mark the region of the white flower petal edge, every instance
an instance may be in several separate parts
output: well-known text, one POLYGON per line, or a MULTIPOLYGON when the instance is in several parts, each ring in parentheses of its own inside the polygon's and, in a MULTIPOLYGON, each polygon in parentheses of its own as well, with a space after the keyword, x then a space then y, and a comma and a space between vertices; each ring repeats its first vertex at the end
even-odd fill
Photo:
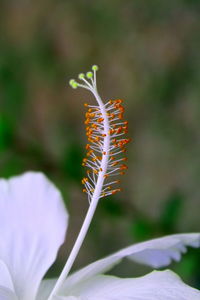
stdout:
POLYGON ((4 262, 0 260, 0 286, 1 286, 10 290, 13 292, 14 292, 14 287, 12 279, 8 269, 4 262))
POLYGON ((3 300, 17 300, 17 298, 14 291, 14 288, 11 276, 10 275, 9 271, 6 266, 4 262, 0 260, 0 299, 3 300))
POLYGON ((0 286, 0 299, 3 300, 18 300, 17 296, 10 290, 4 287, 0 286))
POLYGON ((134 261, 157 268, 166 266, 170 264, 172 260, 180 260, 182 253, 186 252, 186 246, 196 247, 200 246, 200 233, 192 233, 190 234, 177 234, 151 240, 133 245, 123 249, 105 258, 98 260, 91 264, 76 272, 68 277, 64 284, 64 289, 73 286, 82 281, 90 278, 98 274, 102 274, 110 269, 115 265, 121 261, 125 256, 134 261))
POLYGON ((46 279, 42 280, 41 284, 40 285, 36 299, 37 300, 43 300, 47 299, 56 283, 57 279, 55 278, 51 279, 46 279))
POLYGON ((129 278, 123 279, 111 276, 101 275, 93 277, 88 280, 84 281, 69 291, 66 291, 66 298, 61 295, 61 299, 69 300, 71 298, 68 296, 73 296, 78 299, 89 300, 150 300, 200 300, 200 291, 190 287, 183 282, 176 274, 168 270, 164 271, 154 271, 149 274, 145 276, 133 279, 129 278))
MULTIPOLYGON (((28 172, 22 175, 14 177, 8 180, 0 179, 0 259, 4 262, 8 269, 13 282, 15 292, 17 297, 21 300, 33 300, 37 292, 41 280, 48 269, 55 260, 59 246, 63 243, 67 226, 68 216, 59 191, 42 173, 34 172, 28 172)), ((9 299, 8 296, 0 298, 1 299, 9 299)))

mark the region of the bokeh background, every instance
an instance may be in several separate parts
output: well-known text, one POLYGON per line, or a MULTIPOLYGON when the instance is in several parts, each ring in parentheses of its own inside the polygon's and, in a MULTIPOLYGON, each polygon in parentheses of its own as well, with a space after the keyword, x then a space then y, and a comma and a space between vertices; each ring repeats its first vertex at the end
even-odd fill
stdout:
MULTIPOLYGON (((50 271, 48 276, 53 276, 58 274, 71 248, 82 222, 88 206, 87 199, 82 192, 81 179, 84 174, 81 164, 85 152, 84 101, 93 101, 87 91, 73 90, 68 86, 69 79, 76 78, 78 73, 88 71, 93 64, 99 64, 98 81, 99 90, 104 99, 123 98, 126 110, 125 117, 129 122, 129 137, 133 138, 133 142, 128 146, 129 169, 122 181, 123 193, 101 200, 93 223, 74 267, 75 269, 103 256, 135 242, 177 232, 199 231, 200 176, 200 4, 198 0, 149 1, 139 0, 105 0, 99 1, 81 0, 69 1, 59 0, 55 1, 47 0, 34 1, 28 0, 0 0, 0 176, 7 177, 29 170, 40 170, 46 173, 61 190, 71 216, 66 245, 61 249, 57 263, 50 271)), ((171 266, 187 282, 200 288, 200 251, 190 250, 181 263, 171 266)), ((114 270, 114 274, 130 276, 142 275, 151 269, 124 262, 114 270)))

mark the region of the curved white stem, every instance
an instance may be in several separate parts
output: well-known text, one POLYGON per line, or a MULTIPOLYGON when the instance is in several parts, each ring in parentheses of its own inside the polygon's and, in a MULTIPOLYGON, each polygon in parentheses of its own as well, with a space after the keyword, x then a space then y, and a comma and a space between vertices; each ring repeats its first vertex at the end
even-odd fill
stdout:
POLYGON ((102 159, 100 167, 102 169, 99 173, 96 186, 93 194, 89 208, 77 238, 71 252, 65 265, 48 299, 48 300, 52 300, 52 298, 58 291, 69 273, 74 262, 81 247, 86 235, 93 217, 99 200, 103 185, 104 181, 104 176, 106 173, 108 163, 109 155, 110 144, 109 127, 109 122, 105 107, 96 89, 92 87, 91 91, 96 99, 99 105, 103 119, 104 131, 106 134, 103 144, 103 152, 107 154, 102 155, 102 159))

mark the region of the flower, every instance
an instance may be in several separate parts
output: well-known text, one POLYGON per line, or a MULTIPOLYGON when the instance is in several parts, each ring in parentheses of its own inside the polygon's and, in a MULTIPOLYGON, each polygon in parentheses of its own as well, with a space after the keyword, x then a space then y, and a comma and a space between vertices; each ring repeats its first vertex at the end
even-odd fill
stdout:
POLYGON ((74 79, 70 80, 70 84, 73 88, 82 87, 91 91, 97 101, 98 106, 90 106, 86 116, 86 130, 89 143, 86 147, 88 159, 84 159, 84 165, 89 168, 87 175, 81 182, 86 186, 84 191, 88 194, 89 208, 82 226, 71 252, 58 279, 43 280, 44 275, 56 258, 57 252, 64 240, 68 222, 68 214, 60 193, 57 189, 41 172, 29 172, 12 178, 8 180, 0 179, 0 300, 140 300, 200 300, 200 291, 184 284, 178 276, 169 270, 163 271, 155 271, 145 276, 138 278, 119 278, 103 274, 126 257, 136 262, 148 265, 154 268, 165 267, 173 260, 180 260, 181 254, 185 252, 187 246, 200 247, 200 234, 196 233, 190 234, 176 234, 133 245, 95 262, 71 275, 69 273, 83 242, 95 212, 99 199, 108 195, 114 194, 121 189, 112 187, 113 184, 119 184, 118 180, 104 182, 112 176, 121 175, 122 170, 128 168, 123 162, 125 158, 118 157, 125 152, 124 146, 131 140, 122 138, 123 134, 127 133, 127 122, 122 121, 124 109, 121 104, 121 99, 110 100, 104 105, 97 91, 96 78, 97 66, 92 66, 93 72, 86 72, 87 81, 84 74, 80 74, 79 78, 84 84, 77 83, 74 79))
MULTIPOLYGON (((0 178, 0 300, 48 300, 56 283, 54 279, 43 280, 44 275, 55 259, 58 249, 63 242, 68 222, 68 215, 59 191, 42 173, 34 172, 29 172, 6 180, 0 178)), ((142 277, 122 279, 112 276, 102 275, 126 257, 133 261, 158 268, 167 266, 173 260, 179 261, 187 246, 200 247, 200 234, 194 233, 192 234, 180 234, 168 236, 141 243, 128 247, 105 258, 97 261, 67 277, 52 298, 56 300, 160 300, 200 300, 200 291, 199 291, 183 283, 179 277, 169 270, 163 271, 155 271, 142 277)))

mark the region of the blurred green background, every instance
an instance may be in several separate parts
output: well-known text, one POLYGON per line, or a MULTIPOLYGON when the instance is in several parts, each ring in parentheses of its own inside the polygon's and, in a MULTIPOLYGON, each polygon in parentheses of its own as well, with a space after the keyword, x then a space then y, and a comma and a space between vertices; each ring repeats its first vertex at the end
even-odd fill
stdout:
MULTIPOLYGON (((42 170, 55 182, 62 192, 71 216, 66 245, 62 247, 57 264, 49 271, 49 277, 58 274, 72 246, 84 217, 88 204, 80 182, 84 172, 81 166, 81 161, 85 154, 84 102, 93 98, 85 91, 71 89, 68 85, 68 81, 79 73, 88 71, 93 64, 99 64, 98 81, 99 91, 105 100, 112 98, 123 98, 126 110, 125 117, 129 122, 129 136, 134 140, 128 147, 129 169, 122 180, 123 193, 101 201, 90 231, 74 267, 78 268, 94 260, 135 242, 171 233, 195 231, 199 231, 200 175, 200 35, 200 0, 176 0, 172 1, 144 0, 77 1, 51 0, 32 1, 28 0, 0 0, 0 176, 7 177, 28 170, 42 170)), ((187 282, 200 288, 200 251, 191 249, 181 262, 171 266, 187 282)), ((123 276, 132 276, 141 275, 150 269, 135 265, 124 263, 115 269, 114 273, 123 276)))

